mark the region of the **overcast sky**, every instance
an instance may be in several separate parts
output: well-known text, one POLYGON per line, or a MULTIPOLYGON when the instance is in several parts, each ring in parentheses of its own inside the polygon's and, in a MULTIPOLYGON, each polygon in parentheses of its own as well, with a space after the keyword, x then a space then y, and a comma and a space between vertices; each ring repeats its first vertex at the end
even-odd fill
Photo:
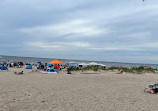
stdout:
POLYGON ((145 0, 145 2, 142 0, 0 0, 0 55, 28 56, 58 58, 69 59, 96 60, 116 62, 145 63, 158 63, 158 0, 145 0))

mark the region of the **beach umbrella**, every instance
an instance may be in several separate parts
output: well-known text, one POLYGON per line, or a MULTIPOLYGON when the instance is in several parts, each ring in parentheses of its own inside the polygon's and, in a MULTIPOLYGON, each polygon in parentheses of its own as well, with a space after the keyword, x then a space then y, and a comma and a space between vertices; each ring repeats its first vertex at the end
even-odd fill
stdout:
POLYGON ((34 64, 34 62, 29 63, 32 64, 34 64))
POLYGON ((149 66, 146 66, 148 65, 144 66, 146 68, 149 66))
POLYGON ((56 60, 49 62, 47 63, 50 64, 63 64, 63 63, 56 59, 56 60))
POLYGON ((13 61, 16 63, 17 63, 17 61, 13 61))
POLYGON ((41 62, 37 62, 39 64, 43 64, 41 62))
POLYGON ((19 63, 20 65, 24 65, 24 63, 20 61, 19 63))

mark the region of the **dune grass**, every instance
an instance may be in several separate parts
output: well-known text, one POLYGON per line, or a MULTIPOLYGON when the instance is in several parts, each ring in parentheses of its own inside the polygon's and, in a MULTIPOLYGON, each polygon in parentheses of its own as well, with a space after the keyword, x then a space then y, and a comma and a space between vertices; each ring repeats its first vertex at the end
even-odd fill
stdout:
POLYGON ((139 67, 134 67, 130 68, 124 67, 110 67, 106 69, 102 69, 105 70, 119 70, 117 71, 122 70, 123 72, 134 73, 140 74, 147 73, 156 73, 156 70, 150 67, 146 68, 143 67, 145 66, 141 66, 139 67))
POLYGON ((154 73, 158 72, 154 69, 150 67, 146 68, 143 67, 145 66, 135 67, 130 68, 124 67, 117 67, 115 66, 106 68, 102 68, 98 66, 88 66, 81 68, 75 67, 71 67, 67 70, 72 71, 90 71, 88 70, 96 71, 100 70, 107 71, 118 71, 122 70, 123 72, 132 73, 142 74, 145 73, 154 73))

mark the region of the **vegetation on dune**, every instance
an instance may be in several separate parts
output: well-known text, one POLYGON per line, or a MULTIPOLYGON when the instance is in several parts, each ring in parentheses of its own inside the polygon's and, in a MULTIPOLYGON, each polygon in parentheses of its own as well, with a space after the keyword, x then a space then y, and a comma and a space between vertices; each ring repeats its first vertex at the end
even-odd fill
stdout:
POLYGON ((97 71, 101 69, 99 66, 87 66, 82 68, 74 67, 70 67, 69 66, 68 71, 86 71, 90 70, 97 71))
POLYGON ((155 71, 154 69, 150 67, 146 68, 143 67, 145 66, 142 66, 138 67, 134 67, 130 68, 124 67, 110 67, 104 70, 119 70, 117 71, 122 70, 123 72, 134 73, 140 74, 145 73, 156 73, 156 69, 155 71))
POLYGON ((105 71, 118 71, 122 70, 123 72, 132 73, 142 74, 143 73, 156 73, 157 71, 150 67, 146 68, 143 67, 145 66, 135 67, 130 68, 124 67, 115 67, 115 66, 107 68, 102 68, 98 66, 87 66, 82 68, 74 67, 69 67, 68 70, 71 71, 91 71, 89 70, 94 71, 102 70, 105 71))
POLYGON ((82 68, 83 71, 90 70, 96 71, 100 70, 100 67, 98 66, 89 66, 82 68))

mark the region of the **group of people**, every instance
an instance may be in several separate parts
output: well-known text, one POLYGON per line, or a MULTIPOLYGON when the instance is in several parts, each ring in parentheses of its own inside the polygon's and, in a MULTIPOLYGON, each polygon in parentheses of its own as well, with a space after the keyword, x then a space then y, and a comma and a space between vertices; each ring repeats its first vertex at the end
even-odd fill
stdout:
POLYGON ((13 63, 9 63, 9 67, 17 67, 21 68, 24 64, 23 62, 11 62, 13 63))
POLYGON ((5 62, 2 62, 1 65, 7 67, 21 67, 25 64, 22 62, 13 62, 9 63, 5 62))

